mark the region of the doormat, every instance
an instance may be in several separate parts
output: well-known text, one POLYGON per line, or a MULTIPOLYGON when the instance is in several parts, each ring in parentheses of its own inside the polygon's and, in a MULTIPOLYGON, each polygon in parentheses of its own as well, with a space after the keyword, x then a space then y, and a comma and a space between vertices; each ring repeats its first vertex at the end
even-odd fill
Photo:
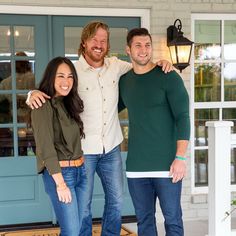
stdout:
MULTIPOLYGON (((42 229, 24 230, 7 232, 0 232, 0 236, 59 236, 59 228, 44 228, 46 229, 42 229)), ((120 236, 135 236, 137 235, 133 233, 124 227, 122 227, 120 236)), ((92 236, 100 236, 101 230, 101 226, 99 225, 93 225, 93 232, 92 236)))

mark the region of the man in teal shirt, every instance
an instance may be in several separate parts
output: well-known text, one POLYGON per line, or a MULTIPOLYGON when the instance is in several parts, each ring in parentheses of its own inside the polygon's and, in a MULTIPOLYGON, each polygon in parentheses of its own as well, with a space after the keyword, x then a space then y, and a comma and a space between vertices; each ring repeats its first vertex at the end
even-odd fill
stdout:
POLYGON ((160 206, 165 219, 165 224, 166 236, 184 236, 181 205, 180 201, 181 197, 182 180, 186 173, 186 159, 185 155, 190 134, 189 105, 188 95, 180 76, 174 71, 167 74, 163 73, 160 67, 159 67, 151 61, 152 55, 152 40, 151 36, 147 30, 143 28, 138 28, 130 31, 127 36, 127 46, 126 50, 130 57, 134 68, 121 77, 119 86, 120 88, 120 110, 125 107, 128 107, 129 125, 129 137, 127 163, 126 167, 129 189, 135 209, 138 223, 138 236, 156 236, 157 234, 155 214, 156 210, 156 199, 159 198, 160 206))

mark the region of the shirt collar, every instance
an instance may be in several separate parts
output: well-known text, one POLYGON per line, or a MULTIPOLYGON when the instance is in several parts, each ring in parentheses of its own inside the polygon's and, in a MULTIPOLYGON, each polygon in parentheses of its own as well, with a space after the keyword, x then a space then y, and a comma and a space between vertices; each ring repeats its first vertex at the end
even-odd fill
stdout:
MULTIPOLYGON (((79 58, 79 62, 80 62, 83 68, 83 70, 93 69, 91 70, 95 69, 90 65, 89 65, 82 54, 81 54, 79 58)), ((110 58, 106 57, 104 59, 104 65, 101 67, 105 66, 108 67, 109 63, 109 59, 110 58)))
POLYGON ((64 96, 60 96, 56 97, 53 97, 51 100, 51 102, 53 106, 57 106, 57 104, 61 104, 64 98, 64 96))

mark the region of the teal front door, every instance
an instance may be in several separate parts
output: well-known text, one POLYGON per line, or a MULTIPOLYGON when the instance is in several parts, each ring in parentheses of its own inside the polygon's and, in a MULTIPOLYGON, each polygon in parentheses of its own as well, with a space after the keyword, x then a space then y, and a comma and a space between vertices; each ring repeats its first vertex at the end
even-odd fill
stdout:
MULTIPOLYGON (((140 18, 120 17, 72 17, 68 16, 64 17, 59 17, 55 16, 52 21, 54 26, 53 29, 53 36, 55 38, 53 46, 54 56, 65 56, 69 57, 72 61, 76 61, 78 58, 78 50, 80 43, 80 36, 84 25, 93 20, 100 20, 105 22, 109 25, 110 33, 110 55, 115 55, 121 59, 128 60, 128 58, 125 52, 126 38, 127 32, 131 29, 140 26, 140 18)), ((121 146, 122 153, 123 159, 124 183, 124 189, 123 193, 124 197, 124 201, 122 213, 123 216, 134 215, 133 206, 128 191, 127 183, 125 175, 125 164, 127 149, 127 128, 128 130, 127 121, 127 111, 125 111, 120 115, 121 124, 123 132, 125 139, 121 146)), ((99 218, 102 216, 104 205, 104 194, 100 180, 96 174, 95 178, 94 191, 92 204, 93 218, 99 218)))
MULTIPOLYGON (((34 142, 31 129, 27 127, 28 111, 25 102, 27 92, 39 83, 44 69, 47 63, 52 57, 59 56, 67 56, 73 61, 78 60, 77 51, 79 46, 82 27, 90 21, 99 19, 104 21, 109 25, 111 34, 110 38, 111 46, 110 54, 115 55, 123 59, 128 60, 124 50, 125 46, 125 38, 128 30, 132 28, 140 26, 140 18, 131 17, 89 17, 67 16, 44 16, 0 15, 0 225, 20 224, 27 223, 55 221, 53 211, 47 195, 45 194, 41 176, 37 175, 36 168, 36 163, 34 142), (23 77, 19 77, 18 65, 27 64, 31 68, 24 74, 31 74, 28 79, 22 80, 23 77)), ((123 112, 120 117, 123 132, 125 139, 121 146, 122 150, 124 171, 124 202, 122 216, 134 215, 133 206, 128 191, 125 175, 125 163, 127 148, 127 133, 128 129, 127 116, 127 112, 123 112)), ((99 178, 96 175, 93 202, 93 217, 100 218, 102 215, 104 204, 104 195, 99 178)))
POLYGON ((26 95, 29 89, 32 89, 39 79, 48 59, 47 40, 48 36, 47 27, 47 18, 42 16, 0 15, 0 225, 16 224, 49 221, 53 218, 50 204, 43 188, 42 179, 36 174, 35 156, 33 155, 34 147, 34 142, 31 130, 26 127, 28 112, 25 102, 26 95))

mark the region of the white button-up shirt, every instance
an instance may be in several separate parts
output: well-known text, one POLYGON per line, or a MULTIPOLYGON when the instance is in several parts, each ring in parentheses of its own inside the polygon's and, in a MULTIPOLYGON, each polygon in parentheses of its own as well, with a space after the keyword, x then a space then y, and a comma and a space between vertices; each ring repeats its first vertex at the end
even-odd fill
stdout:
POLYGON ((79 59, 75 64, 78 76, 78 91, 80 96, 84 103, 84 111, 81 116, 84 126, 85 139, 82 139, 82 147, 84 154, 102 154, 104 149, 106 154, 122 142, 123 138, 119 121, 117 103, 118 105, 118 84, 120 76, 122 75, 132 68, 129 62, 122 61, 115 57, 111 57, 105 58, 103 66, 99 69, 91 67, 86 61, 82 54, 79 59))

